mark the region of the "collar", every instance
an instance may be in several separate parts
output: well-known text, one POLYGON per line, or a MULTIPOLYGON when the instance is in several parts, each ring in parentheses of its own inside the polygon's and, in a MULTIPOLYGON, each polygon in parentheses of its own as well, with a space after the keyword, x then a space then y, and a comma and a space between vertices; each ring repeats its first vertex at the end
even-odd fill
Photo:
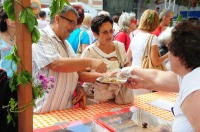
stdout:
POLYGON ((46 27, 41 30, 45 30, 43 31, 47 32, 47 34, 51 37, 55 38, 59 41, 61 41, 58 37, 53 30, 50 25, 47 25, 46 27))

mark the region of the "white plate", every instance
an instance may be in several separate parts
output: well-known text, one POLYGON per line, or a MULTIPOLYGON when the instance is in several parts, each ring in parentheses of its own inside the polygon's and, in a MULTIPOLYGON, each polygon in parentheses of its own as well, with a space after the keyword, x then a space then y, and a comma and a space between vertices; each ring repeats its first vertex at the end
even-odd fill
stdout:
POLYGON ((110 77, 100 77, 96 79, 98 82, 104 83, 108 83, 121 84, 126 83, 127 79, 128 78, 124 78, 110 77))

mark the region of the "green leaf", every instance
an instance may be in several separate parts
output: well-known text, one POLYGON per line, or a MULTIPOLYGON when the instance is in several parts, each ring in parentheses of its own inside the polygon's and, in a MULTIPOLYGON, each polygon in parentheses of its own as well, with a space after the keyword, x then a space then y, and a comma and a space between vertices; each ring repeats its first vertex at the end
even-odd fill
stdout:
POLYGON ((34 27, 34 28, 31 34, 32 36, 32 42, 37 43, 39 41, 40 37, 40 33, 37 27, 34 27))
POLYGON ((35 24, 35 17, 31 15, 27 14, 26 20, 26 24, 29 31, 30 32, 32 32, 34 28, 35 24))
POLYGON ((71 5, 68 0, 64 0, 67 5, 71 5))
POLYGON ((148 17, 147 21, 151 23, 152 21, 153 23, 153 14, 150 14, 148 17))
POLYGON ((20 22, 22 23, 26 23, 26 19, 27 13, 26 9, 25 9, 21 11, 19 17, 20 22))
POLYGON ((27 71, 22 71, 17 78, 17 83, 20 84, 27 84, 28 82, 32 83, 32 78, 29 72, 27 71))
POLYGON ((13 119, 11 113, 8 113, 7 118, 7 124, 9 124, 13 119))
POLYGON ((13 60, 13 58, 12 54, 9 54, 4 57, 4 58, 9 60, 13 60))
POLYGON ((180 20, 181 22, 183 18, 182 14, 179 14, 176 20, 176 23, 180 22, 180 20))
POLYGON ((60 0, 60 10, 62 10, 64 6, 65 2, 64 0, 60 0))
POLYGON ((18 87, 17 80, 17 74, 14 73, 12 77, 10 77, 9 82, 9 86, 11 90, 12 93, 14 90, 17 90, 17 85, 18 87))
POLYGON ((34 13, 32 8, 31 7, 27 7, 26 10, 28 15, 31 15, 36 17, 34 13))
POLYGON ((10 98, 9 104, 11 108, 11 110, 15 111, 15 110, 17 107, 17 102, 14 100, 16 99, 10 98))
POLYGON ((14 2, 9 0, 5 0, 3 5, 4 9, 5 10, 7 14, 9 19, 14 20, 15 20, 14 7, 14 2))
POLYGON ((51 12, 50 16, 51 20, 56 14, 59 10, 59 0, 53 0, 49 8, 50 8, 51 12))
POLYGON ((33 92, 33 98, 36 99, 39 97, 38 91, 39 90, 35 87, 32 88, 33 92))

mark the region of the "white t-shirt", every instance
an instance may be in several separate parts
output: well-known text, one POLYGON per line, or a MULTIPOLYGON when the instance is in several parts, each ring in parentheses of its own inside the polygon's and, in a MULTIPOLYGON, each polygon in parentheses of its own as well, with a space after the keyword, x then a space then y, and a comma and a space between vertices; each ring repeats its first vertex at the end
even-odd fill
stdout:
MULTIPOLYGON (((132 66, 137 67, 141 67, 142 58, 144 50, 146 46, 148 39, 149 38, 151 34, 149 33, 139 32, 141 33, 139 33, 135 36, 132 38, 129 48, 131 49, 132 53, 132 66)), ((160 44, 159 43, 157 36, 154 35, 152 42, 152 46, 160 44)))
POLYGON ((37 20, 38 22, 38 29, 42 29, 48 25, 50 23, 44 20, 37 20))
MULTIPOLYGON (((172 128, 173 132, 192 132, 194 131, 190 123, 187 118, 184 114, 181 109, 181 106, 183 102, 187 97, 188 96, 193 92, 197 90, 200 90, 200 80, 198 76, 200 75, 200 67, 198 67, 191 72, 185 75, 182 80, 179 76, 178 78, 179 84, 180 89, 178 98, 177 99, 174 107, 174 111, 175 117, 172 128)), ((197 116, 199 116, 198 114, 197 116)))

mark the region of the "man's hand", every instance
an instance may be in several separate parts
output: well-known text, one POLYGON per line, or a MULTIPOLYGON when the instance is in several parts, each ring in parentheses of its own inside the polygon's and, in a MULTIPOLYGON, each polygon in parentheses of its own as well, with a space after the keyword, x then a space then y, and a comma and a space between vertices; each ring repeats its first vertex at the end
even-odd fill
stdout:
POLYGON ((74 105, 78 103, 80 103, 80 107, 84 110, 86 109, 86 98, 87 100, 86 94, 82 87, 83 86, 78 86, 76 89, 76 97, 73 98, 72 102, 74 105))
POLYGON ((101 73, 105 73, 107 70, 106 64, 102 61, 97 59, 92 59, 91 65, 91 69, 93 69, 97 72, 101 73))

